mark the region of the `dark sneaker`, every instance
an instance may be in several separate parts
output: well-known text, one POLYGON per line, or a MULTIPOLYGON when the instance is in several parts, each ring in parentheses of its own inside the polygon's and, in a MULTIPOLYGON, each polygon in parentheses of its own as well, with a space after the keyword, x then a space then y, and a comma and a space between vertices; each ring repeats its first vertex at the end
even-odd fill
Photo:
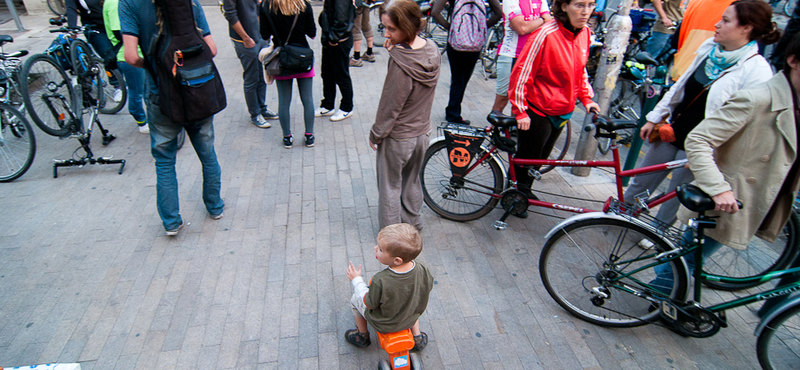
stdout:
POLYGON ((292 135, 288 135, 290 136, 283 137, 283 143, 285 148, 287 149, 291 149, 293 145, 293 139, 292 135))
POLYGON ((525 211, 511 213, 513 215, 519 218, 524 219, 528 218, 529 214, 528 214, 527 210, 523 210, 525 211))
POLYGON ((412 351, 422 351, 426 346, 428 342, 428 337, 426 333, 422 332, 421 331, 419 336, 414 336, 415 345, 414 346, 411 350, 412 351))
POLYGON ((315 143, 315 138, 313 134, 306 134, 305 137, 305 146, 308 147, 314 147, 315 143))
POLYGON ((357 347, 361 348, 365 348, 371 344, 369 333, 361 333, 356 329, 352 329, 345 332, 345 338, 347 342, 357 347))
POLYGON ((268 109, 264 109, 266 110, 261 114, 264 119, 267 120, 272 120, 280 118, 278 117, 280 116, 276 113, 268 109))

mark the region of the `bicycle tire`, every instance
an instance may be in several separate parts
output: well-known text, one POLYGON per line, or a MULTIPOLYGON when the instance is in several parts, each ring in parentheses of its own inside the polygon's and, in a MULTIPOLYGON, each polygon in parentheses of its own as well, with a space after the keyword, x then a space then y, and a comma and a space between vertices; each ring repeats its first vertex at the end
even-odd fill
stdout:
POLYGON ((800 369, 800 356, 796 346, 800 341, 800 305, 796 305, 772 319, 768 322, 758 337, 756 347, 757 357, 763 370, 767 370, 800 369))
MULTIPOLYGON (((703 272, 716 275, 741 278, 761 276, 771 272, 787 268, 800 253, 800 217, 793 211, 779 238, 773 243, 769 243, 757 237, 753 238, 744 251, 731 248, 723 248, 704 259, 703 272)), ((703 280, 705 285, 714 289, 729 291, 733 291, 750 288, 763 284, 762 281, 750 283, 726 283, 708 280, 703 280)))
POLYGON ((20 73, 20 87, 26 110, 34 122, 41 130, 50 135, 60 137, 64 136, 70 133, 68 118, 74 95, 70 80, 66 73, 56 61, 46 54, 37 54, 26 60, 20 73), (64 104, 55 104, 53 97, 60 99, 62 96, 65 100, 64 104), (52 105, 53 111, 51 111, 48 102, 52 105))
POLYGON ((62 16, 66 15, 67 11, 64 0, 47 0, 47 5, 50 10, 56 15, 58 16, 62 16))
POLYGON ((120 111, 126 105, 128 93, 126 83, 122 74, 119 70, 116 69, 108 71, 103 67, 101 62, 100 67, 101 70, 99 74, 103 83, 104 97, 103 102, 101 102, 99 112, 105 114, 114 114, 120 111), (116 79, 118 86, 114 86, 111 82, 111 75, 116 79), (121 94, 119 100, 114 99, 118 88, 121 94))
MULTIPOLYGON (((542 250, 539 262, 540 277, 548 293, 560 306, 579 319, 602 326, 613 327, 631 327, 647 324, 659 318, 660 312, 654 309, 650 300, 614 287, 613 280, 600 282, 599 279, 610 279, 625 273, 625 280, 620 282, 630 289, 661 295, 662 300, 667 293, 657 293, 641 283, 649 284, 655 277, 654 267, 636 272, 631 272, 655 261, 654 255, 671 249, 665 241, 647 229, 624 220, 608 218, 579 220, 562 228, 549 238, 542 250), (608 297, 599 302, 593 301, 592 289, 607 291, 608 297), (655 249, 643 250, 636 245, 643 239, 652 240, 655 249), (587 282, 595 285, 587 288, 587 282), (641 261, 632 261, 640 257, 641 261)), ((663 265, 672 269, 674 278, 671 286, 660 286, 661 290, 667 291, 672 299, 682 299, 686 296, 688 279, 682 259, 677 259, 663 265)))
POLYGON ((795 0, 786 0, 784 4, 783 11, 784 15, 788 17, 792 17, 792 15, 797 5, 797 1, 795 0))
POLYGON ((33 162, 36 150, 36 142, 33 130, 24 115, 12 106, 0 101, 0 182, 7 182, 12 181, 20 177, 29 169, 33 162))
MULTIPOLYGON (((442 217, 450 220, 463 222, 481 218, 493 210, 499 201, 499 197, 492 195, 499 195, 504 189, 503 173, 499 165, 494 159, 490 158, 474 168, 470 173, 465 176, 463 185, 453 180, 448 153, 444 140, 433 144, 427 149, 420 174, 420 178, 425 202, 433 211, 442 217), (482 188, 483 192, 479 192, 477 188, 482 188)), ((480 159, 481 152, 475 156, 480 159)))
POLYGON ((77 39, 72 41, 70 48, 70 59, 74 73, 77 77, 79 86, 81 87, 84 107, 97 106, 101 108, 105 100, 104 94, 103 81, 100 75, 102 68, 102 63, 94 54, 89 44, 82 40, 77 39))
MULTIPOLYGON (((561 133, 549 155, 548 159, 553 160, 562 160, 568 152, 570 146, 572 133, 571 126, 571 121, 567 120, 564 128, 563 128, 561 133)), ((544 174, 549 172, 557 166, 542 166, 539 170, 539 174, 544 174)))

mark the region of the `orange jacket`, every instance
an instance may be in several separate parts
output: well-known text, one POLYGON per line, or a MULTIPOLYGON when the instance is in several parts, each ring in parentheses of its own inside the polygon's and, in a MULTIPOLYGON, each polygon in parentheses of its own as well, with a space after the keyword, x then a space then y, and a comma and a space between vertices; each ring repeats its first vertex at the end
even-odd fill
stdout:
POLYGON ((594 94, 588 79, 585 67, 587 61, 590 42, 590 31, 585 27, 576 34, 562 26, 559 22, 552 20, 533 32, 528 39, 513 68, 510 80, 508 97, 512 107, 512 114, 518 119, 527 117, 526 109, 531 108, 538 114, 552 116, 568 114, 573 111, 578 98, 584 105, 591 103, 594 94))

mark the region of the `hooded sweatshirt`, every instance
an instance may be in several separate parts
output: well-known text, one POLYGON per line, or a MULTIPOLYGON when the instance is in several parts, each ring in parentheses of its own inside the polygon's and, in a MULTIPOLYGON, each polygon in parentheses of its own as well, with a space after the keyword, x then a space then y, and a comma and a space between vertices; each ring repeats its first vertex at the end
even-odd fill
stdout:
POLYGON ((426 40, 426 45, 419 49, 410 49, 397 45, 389 51, 390 59, 381 97, 377 111, 375 122, 370 131, 370 141, 378 145, 383 138, 404 139, 416 137, 430 132, 430 118, 435 90, 440 73, 441 57, 435 43, 430 40, 426 40))

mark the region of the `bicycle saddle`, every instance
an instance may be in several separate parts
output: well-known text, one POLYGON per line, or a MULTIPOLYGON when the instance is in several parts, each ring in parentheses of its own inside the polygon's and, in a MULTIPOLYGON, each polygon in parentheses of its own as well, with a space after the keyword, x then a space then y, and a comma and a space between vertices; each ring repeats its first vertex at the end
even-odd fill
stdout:
POLYGON ((13 37, 9 35, 0 35, 0 46, 4 45, 4 44, 13 42, 13 37))
MULTIPOLYGON (((698 213, 707 211, 714 210, 716 205, 712 197, 707 194, 694 184, 684 184, 678 186, 676 189, 677 197, 682 204, 690 210, 698 213)), ((743 204, 737 200, 738 207, 743 209, 743 204)))
POLYGON ((593 122, 596 127, 604 130, 609 132, 613 132, 617 130, 624 129, 637 128, 637 123, 633 121, 618 119, 611 119, 608 117, 602 116, 595 114, 592 119, 593 122))
POLYGON ((654 66, 659 64, 657 60, 648 52, 640 52, 635 55, 635 57, 636 61, 643 64, 648 65, 652 65, 654 66))
POLYGON ((493 112, 487 116, 487 121, 494 126, 498 128, 508 128, 514 126, 516 126, 517 122, 515 118, 507 116, 497 114, 493 112))

